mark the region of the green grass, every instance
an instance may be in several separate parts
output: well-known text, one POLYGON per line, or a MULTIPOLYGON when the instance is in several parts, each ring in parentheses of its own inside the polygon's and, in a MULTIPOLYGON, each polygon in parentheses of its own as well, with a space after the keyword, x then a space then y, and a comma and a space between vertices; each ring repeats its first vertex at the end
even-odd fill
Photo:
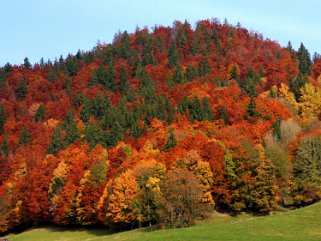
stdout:
POLYGON ((244 214, 237 217, 231 217, 226 215, 214 214, 208 221, 199 221, 197 225, 191 228, 167 230, 151 231, 148 229, 139 229, 131 231, 112 234, 103 229, 68 229, 53 227, 48 227, 32 229, 16 235, 11 234, 6 237, 11 241, 31 241, 35 240, 48 241, 89 241, 93 240, 98 241, 164 241, 195 241, 202 240, 221 241, 225 240, 232 241, 249 241, 253 240, 266 241, 298 241, 321 240, 321 202, 307 207, 271 216, 259 217, 254 217, 244 214))

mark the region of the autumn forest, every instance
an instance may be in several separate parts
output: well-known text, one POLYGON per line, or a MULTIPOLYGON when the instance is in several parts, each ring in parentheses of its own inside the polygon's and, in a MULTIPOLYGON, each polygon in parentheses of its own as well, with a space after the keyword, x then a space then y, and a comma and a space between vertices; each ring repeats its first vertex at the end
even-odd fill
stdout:
POLYGON ((290 43, 285 47, 241 26, 212 19, 197 22, 193 28, 191 23, 175 21, 171 27, 137 28, 134 33, 118 32, 111 44, 99 43, 90 51, 82 51, 52 60, 41 60, 33 66, 26 57, 23 65, 6 64, 0 68, 0 234, 43 224, 54 224, 67 226, 104 225, 110 229, 121 230, 154 225, 160 228, 184 227, 192 225, 196 218, 204 218, 213 210, 237 214, 243 211, 261 215, 269 214, 277 207, 297 208, 319 201, 321 196, 321 56, 316 53, 312 56, 302 43, 296 51, 290 43))

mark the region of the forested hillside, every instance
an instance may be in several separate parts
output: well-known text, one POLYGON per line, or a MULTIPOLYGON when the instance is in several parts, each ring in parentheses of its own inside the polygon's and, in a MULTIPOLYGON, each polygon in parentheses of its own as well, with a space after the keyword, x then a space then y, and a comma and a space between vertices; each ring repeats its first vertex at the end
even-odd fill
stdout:
POLYGON ((162 227, 179 227, 191 225, 195 217, 204 216, 208 210, 216 209, 236 213, 243 211, 268 214, 278 205, 291 206, 302 206, 318 201, 321 195, 321 58, 317 53, 312 57, 302 43, 297 51, 290 44, 285 48, 255 32, 250 32, 239 25, 235 26, 213 19, 199 21, 194 28, 187 22, 174 22, 172 27, 155 26, 152 31, 146 28, 137 30, 133 33, 123 32, 116 34, 112 44, 97 44, 91 52, 78 51, 76 55, 72 55, 52 61, 44 61, 31 65, 27 57, 21 66, 6 64, 0 70, 0 234, 14 229, 44 223, 53 223, 63 225, 87 225, 102 224, 118 229, 149 225, 157 223, 162 227))

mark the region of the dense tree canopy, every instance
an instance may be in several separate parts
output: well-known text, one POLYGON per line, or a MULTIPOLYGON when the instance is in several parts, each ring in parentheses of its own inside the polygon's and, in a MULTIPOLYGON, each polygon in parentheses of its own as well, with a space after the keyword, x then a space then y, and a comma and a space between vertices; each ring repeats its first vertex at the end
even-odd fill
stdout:
POLYGON ((31 65, 27 57, 21 66, 7 64, 0 69, 0 234, 19 227, 28 227, 35 224, 52 223, 63 225, 85 225, 102 224, 117 229, 129 228, 157 224, 164 227, 180 227, 192 225, 196 217, 204 217, 214 209, 236 213, 247 211, 268 215, 277 205, 298 206, 309 204, 321 199, 320 131, 321 127, 321 65, 320 56, 315 55, 312 62, 308 51, 303 45, 296 51, 290 44, 285 48, 255 32, 248 31, 239 25, 221 24, 218 19, 198 21, 194 30, 188 22, 175 21, 172 27, 156 26, 152 29, 138 29, 133 33, 117 33, 112 44, 97 44, 92 51, 82 51, 51 61, 44 61, 31 65))

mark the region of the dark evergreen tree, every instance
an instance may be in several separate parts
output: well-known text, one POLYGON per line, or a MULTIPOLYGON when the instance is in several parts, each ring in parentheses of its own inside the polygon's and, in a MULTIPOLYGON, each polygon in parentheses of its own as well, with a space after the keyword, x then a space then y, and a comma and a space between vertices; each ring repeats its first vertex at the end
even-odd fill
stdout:
POLYGON ((6 121, 7 117, 4 105, 2 104, 0 104, 0 133, 1 135, 3 131, 3 127, 6 121))
POLYGON ((273 133, 273 136, 278 140, 276 141, 280 141, 282 136, 281 135, 281 120, 280 118, 276 118, 278 119, 272 124, 273 130, 272 135, 273 133))
POLYGON ((197 77, 198 76, 197 72, 196 67, 192 65, 188 65, 186 69, 186 74, 185 72, 186 79, 187 81, 191 81, 197 77))
POLYGON ((231 70, 230 79, 235 79, 233 80, 239 81, 238 70, 236 66, 234 64, 231 70))
POLYGON ((152 47, 152 41, 150 37, 145 37, 143 43, 143 58, 142 63, 145 67, 145 65, 154 64, 156 63, 155 58, 153 54, 152 47))
POLYGON ((223 53, 223 51, 221 45, 219 41, 219 35, 217 30, 216 27, 214 27, 212 37, 212 39, 215 45, 218 52, 218 53, 222 55, 223 53))
POLYGON ((66 59, 65 64, 65 68, 67 72, 69 75, 70 76, 76 76, 78 72, 78 68, 77 59, 69 54, 67 58, 66 59))
POLYGON ((119 92, 123 95, 129 90, 128 79, 127 80, 127 75, 126 71, 124 67, 122 67, 120 71, 120 81, 119 92))
POLYGON ((74 113, 71 109, 67 114, 64 121, 64 127, 66 132, 65 141, 65 146, 67 146, 75 141, 80 137, 77 125, 75 121, 74 113))
POLYGON ((6 132, 4 135, 4 136, 2 144, 0 146, 0 154, 2 155, 9 156, 10 150, 10 148, 8 142, 8 136, 6 132))
POLYGON ((31 69, 31 65, 28 58, 26 58, 28 57, 24 58, 24 64, 23 65, 24 67, 29 69, 30 67, 31 69))
POLYGON ((168 74, 166 79, 167 89, 171 89, 174 85, 175 84, 172 77, 168 74))
POLYGON ((174 82, 180 84, 184 83, 185 81, 184 75, 183 75, 181 66, 179 65, 177 65, 174 72, 173 79, 174 82))
POLYGON ((290 89, 293 94, 294 92, 294 96, 298 102, 301 96, 301 89, 308 81, 307 76, 304 76, 301 74, 300 73, 294 81, 292 78, 290 78, 289 83, 290 89))
POLYGON ((307 50, 303 44, 302 42, 298 51, 299 65, 299 69, 301 73, 301 74, 305 75, 309 74, 312 66, 312 64, 309 51, 307 50))
POLYGON ((199 64, 198 68, 198 72, 199 76, 203 76, 206 75, 210 73, 210 66, 207 58, 203 59, 202 59, 199 64))
POLYGON ((27 84, 25 80, 23 80, 19 82, 15 90, 15 93, 18 100, 22 100, 26 97, 28 89, 27 91, 27 84))
POLYGON ((86 98, 84 100, 80 114, 80 118, 83 122, 87 122, 92 114, 92 105, 90 99, 86 98))
POLYGON ((200 45, 200 28, 198 24, 194 33, 194 36, 193 36, 190 48, 191 54, 194 55, 198 53, 199 53, 200 45))
POLYGON ((117 89, 115 81, 115 72, 114 67, 110 62, 110 64, 107 71, 106 76, 106 80, 104 86, 107 90, 114 91, 118 90, 117 89))
POLYGON ((254 99, 251 95, 250 100, 247 110, 247 113, 248 117, 252 117, 257 116, 256 108, 256 104, 254 99))
POLYGON ((104 134, 102 130, 99 125, 93 122, 89 122, 86 127, 85 132, 85 140, 89 143, 90 147, 91 148, 92 148, 98 144, 104 144, 104 134))
POLYGON ((202 101, 202 106, 204 114, 204 119, 202 120, 214 121, 214 114, 209 102, 208 98, 204 97, 202 101))
POLYGON ((42 121, 42 123, 45 119, 45 109, 44 105, 40 105, 37 110, 37 112, 36 112, 34 117, 36 122, 42 121))
POLYGON ((168 136, 165 144, 163 148, 163 151, 167 152, 168 151, 172 148, 176 146, 178 144, 174 134, 174 132, 172 128, 169 131, 169 136, 168 136))
POLYGON ((24 125, 24 126, 19 139, 18 146, 24 145, 28 145, 26 144, 30 143, 31 139, 31 136, 27 129, 26 125, 24 125))
POLYGON ((52 70, 54 69, 50 70, 48 77, 48 81, 52 83, 56 82, 55 81, 56 75, 54 70, 52 70))
POLYGON ((176 44, 174 40, 172 40, 169 47, 168 54, 168 67, 171 68, 178 65, 179 63, 179 55, 176 44))
POLYGON ((59 125, 57 125, 54 130, 52 137, 51 136, 51 141, 48 147, 47 152, 48 154, 52 154, 54 155, 58 153, 64 147, 63 142, 61 135, 61 129, 59 125))
POLYGON ((114 122, 116 123, 113 123, 112 127, 108 133, 107 134, 106 139, 106 143, 108 147, 116 146, 120 140, 122 140, 123 135, 124 131, 122 127, 118 121, 114 122))

